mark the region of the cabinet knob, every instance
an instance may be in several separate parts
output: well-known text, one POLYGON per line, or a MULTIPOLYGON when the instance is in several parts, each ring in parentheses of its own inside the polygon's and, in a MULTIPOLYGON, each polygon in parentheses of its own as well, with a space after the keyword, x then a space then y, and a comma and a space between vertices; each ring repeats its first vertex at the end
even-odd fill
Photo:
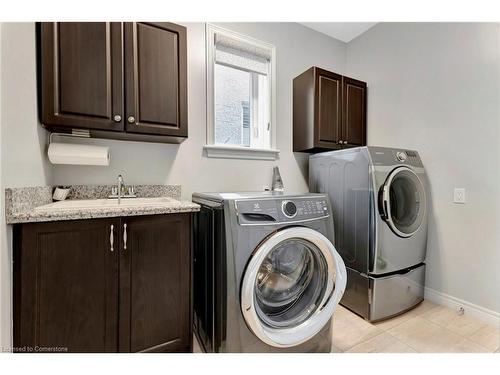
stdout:
POLYGON ((349 143, 346 141, 344 141, 343 144, 346 145, 349 143))
POLYGON ((128 123, 132 123, 131 124, 135 122, 135 117, 133 116, 129 116, 128 119, 128 123))
POLYGON ((113 116, 113 118, 115 122, 120 122, 122 119, 121 115, 117 114, 113 116))

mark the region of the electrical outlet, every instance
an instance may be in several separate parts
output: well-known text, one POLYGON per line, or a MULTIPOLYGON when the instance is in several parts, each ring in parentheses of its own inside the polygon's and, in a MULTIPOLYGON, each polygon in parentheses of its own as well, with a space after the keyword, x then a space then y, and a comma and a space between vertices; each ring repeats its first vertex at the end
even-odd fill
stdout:
POLYGON ((464 188, 455 188, 454 191, 454 196, 453 201, 454 203, 465 204, 466 202, 466 189, 464 188))

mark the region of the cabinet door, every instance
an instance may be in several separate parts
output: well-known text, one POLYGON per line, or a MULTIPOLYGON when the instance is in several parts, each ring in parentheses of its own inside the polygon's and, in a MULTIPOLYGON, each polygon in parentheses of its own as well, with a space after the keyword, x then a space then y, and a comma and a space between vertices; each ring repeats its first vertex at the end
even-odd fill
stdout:
POLYGON ((126 115, 127 119, 126 132, 183 137, 187 137, 187 66, 186 31, 185 27, 170 23, 125 23, 125 66, 126 88, 126 115))
POLYGON ((23 224, 15 228, 14 279, 14 346, 20 350, 32 348, 35 352, 37 347, 44 351, 97 352, 116 352, 118 347, 118 249, 116 245, 118 221, 113 219, 97 219, 62 222, 23 224), (115 246, 111 246, 111 234, 113 230, 115 246))
POLYGON ((122 64, 122 23, 61 22, 63 23, 41 23, 40 28, 40 50, 42 106, 42 122, 46 127, 95 129, 120 131, 124 129, 123 113, 122 64))
POLYGON ((170 352, 178 351, 189 352, 192 344, 191 313, 191 254, 190 233, 191 219, 190 214, 170 214, 166 215, 135 217, 122 219, 123 245, 120 268, 120 351, 131 352, 147 351, 170 352))
POLYGON ((342 76, 321 69, 317 69, 316 82, 316 121, 315 123, 316 147, 332 148, 336 148, 340 139, 341 133, 342 107, 341 109, 342 99, 342 76))
POLYGON ((342 138, 346 146, 361 146, 366 145, 366 98, 367 86, 365 82, 360 81, 347 77, 343 77, 343 115, 342 138))

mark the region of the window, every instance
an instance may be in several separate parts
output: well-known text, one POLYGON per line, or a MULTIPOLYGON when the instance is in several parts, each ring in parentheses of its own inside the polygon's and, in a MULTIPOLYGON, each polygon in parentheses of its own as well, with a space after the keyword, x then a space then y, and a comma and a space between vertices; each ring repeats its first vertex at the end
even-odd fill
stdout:
POLYGON ((205 148, 209 157, 264 159, 272 160, 276 158, 279 151, 275 149, 274 94, 275 93, 274 74, 274 59, 275 51, 272 45, 211 25, 207 25, 207 144, 205 148))

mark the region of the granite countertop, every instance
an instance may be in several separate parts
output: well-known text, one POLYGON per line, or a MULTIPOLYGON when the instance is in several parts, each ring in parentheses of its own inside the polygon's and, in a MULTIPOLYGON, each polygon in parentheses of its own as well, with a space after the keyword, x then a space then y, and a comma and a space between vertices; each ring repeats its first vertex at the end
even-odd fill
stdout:
MULTIPOLYGON (((140 206, 121 206, 115 205, 111 206, 59 209, 39 208, 52 203, 53 186, 18 188, 6 188, 5 193, 5 212, 7 224, 85 219, 130 216, 152 215, 176 213, 196 212, 200 209, 199 205, 181 199, 181 189, 179 185, 140 185, 134 187, 137 196, 141 198, 166 198, 159 202, 155 202, 140 206)), ((112 185, 76 185, 63 187, 71 189, 67 200, 93 200, 97 199, 106 200, 111 191, 112 185)))

